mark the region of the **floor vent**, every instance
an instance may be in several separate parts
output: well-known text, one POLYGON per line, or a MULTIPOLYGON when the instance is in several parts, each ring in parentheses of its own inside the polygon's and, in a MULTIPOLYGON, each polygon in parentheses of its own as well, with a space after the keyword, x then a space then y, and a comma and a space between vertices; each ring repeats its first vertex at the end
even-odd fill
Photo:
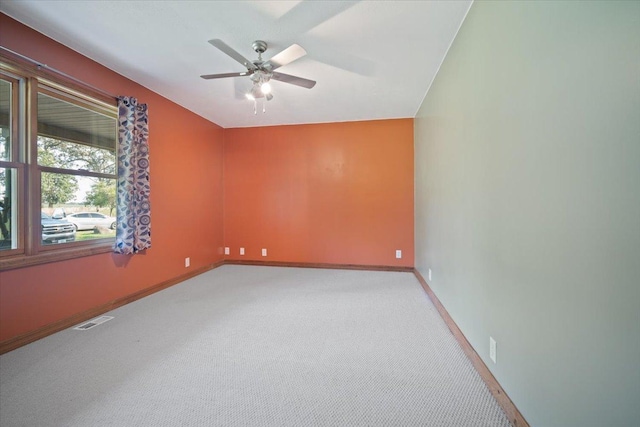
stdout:
POLYGON ((106 322, 114 318, 115 317, 109 316, 102 316, 95 319, 94 319, 82 324, 75 327, 74 330, 87 330, 106 322))

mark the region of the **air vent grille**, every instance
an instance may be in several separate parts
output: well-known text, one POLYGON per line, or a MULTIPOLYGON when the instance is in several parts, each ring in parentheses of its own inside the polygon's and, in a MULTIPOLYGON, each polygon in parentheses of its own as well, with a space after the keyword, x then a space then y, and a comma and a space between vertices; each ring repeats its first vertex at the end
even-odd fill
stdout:
POLYGON ((72 329, 77 330, 87 330, 106 322, 114 318, 115 317, 109 316, 103 316, 96 318, 77 326, 72 329))

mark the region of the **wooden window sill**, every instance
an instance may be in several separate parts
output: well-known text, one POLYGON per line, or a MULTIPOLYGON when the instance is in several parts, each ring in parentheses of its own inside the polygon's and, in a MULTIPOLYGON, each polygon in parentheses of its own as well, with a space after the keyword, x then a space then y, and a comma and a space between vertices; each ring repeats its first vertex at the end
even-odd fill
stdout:
POLYGON ((22 268, 48 263, 66 260, 88 256, 104 253, 112 252, 113 244, 111 240, 107 243, 102 243, 90 245, 84 245, 80 247, 73 247, 48 251, 44 251, 35 255, 20 255, 13 257, 0 258, 0 271, 22 268))

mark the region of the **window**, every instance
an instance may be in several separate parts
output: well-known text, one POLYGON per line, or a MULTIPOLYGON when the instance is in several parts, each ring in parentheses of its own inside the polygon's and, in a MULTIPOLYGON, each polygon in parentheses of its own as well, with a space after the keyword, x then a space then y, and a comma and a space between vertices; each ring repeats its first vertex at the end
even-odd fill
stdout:
POLYGON ((81 88, 75 83, 30 69, 27 65, 0 58, 0 185, 0 269, 17 267, 90 254, 111 250, 115 239, 115 220, 117 168, 116 152, 117 130, 116 100, 92 93, 91 89, 81 88))
POLYGON ((18 160, 18 139, 17 124, 18 116, 17 112, 19 91, 19 80, 10 76, 0 75, 0 240, 0 253, 7 251, 18 252, 21 245, 19 240, 20 232, 19 214, 21 207, 18 203, 18 175, 22 176, 22 165, 18 160))

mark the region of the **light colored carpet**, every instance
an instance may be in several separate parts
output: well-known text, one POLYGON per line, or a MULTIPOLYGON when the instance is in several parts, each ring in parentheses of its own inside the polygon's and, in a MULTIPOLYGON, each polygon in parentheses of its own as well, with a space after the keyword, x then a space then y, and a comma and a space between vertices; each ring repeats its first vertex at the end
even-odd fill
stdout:
POLYGON ((412 273, 239 266, 224 266, 108 313, 116 318, 88 331, 65 330, 0 357, 0 426, 451 426, 506 426, 510 425, 412 273))

